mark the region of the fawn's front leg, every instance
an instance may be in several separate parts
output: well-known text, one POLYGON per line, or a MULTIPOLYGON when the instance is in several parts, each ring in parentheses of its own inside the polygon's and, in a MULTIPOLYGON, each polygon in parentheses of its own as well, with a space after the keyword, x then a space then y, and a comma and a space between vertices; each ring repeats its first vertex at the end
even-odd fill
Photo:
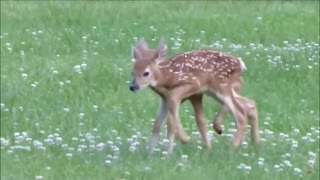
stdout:
POLYGON ((181 100, 176 98, 170 98, 172 99, 168 99, 167 104, 168 102, 168 107, 169 111, 168 116, 168 130, 167 130, 169 142, 167 150, 169 155, 172 152, 174 144, 175 136, 176 134, 182 143, 187 143, 189 142, 189 138, 186 134, 182 127, 179 116, 179 110, 181 102, 181 100))
POLYGON ((178 131, 177 126, 179 122, 177 122, 179 109, 179 104, 178 100, 171 98, 167 100, 167 106, 169 110, 168 115, 167 135, 168 137, 169 143, 167 147, 167 151, 169 155, 170 154, 172 153, 174 144, 175 136, 176 135, 178 131))
POLYGON ((166 100, 163 98, 161 98, 160 101, 160 106, 157 117, 154 123, 152 134, 153 134, 150 142, 149 149, 149 153, 152 153, 157 144, 160 132, 165 120, 167 117, 168 113, 168 109, 166 100))
POLYGON ((174 139, 175 135, 177 135, 181 142, 185 143, 189 142, 189 138, 186 134, 182 127, 179 116, 179 109, 183 98, 189 97, 191 96, 195 94, 193 93, 199 89, 198 85, 192 84, 187 84, 183 86, 181 86, 173 91, 167 99, 168 109, 169 109, 168 118, 168 136, 169 142, 168 149, 168 153, 171 153, 173 149, 174 139))

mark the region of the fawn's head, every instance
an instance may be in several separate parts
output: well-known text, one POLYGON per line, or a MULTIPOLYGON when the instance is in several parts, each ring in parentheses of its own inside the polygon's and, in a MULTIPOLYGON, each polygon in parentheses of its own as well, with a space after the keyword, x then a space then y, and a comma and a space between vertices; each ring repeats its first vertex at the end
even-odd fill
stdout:
POLYGON ((167 45, 163 42, 165 41, 161 40, 157 48, 158 49, 149 49, 148 45, 147 44, 144 40, 145 39, 140 39, 138 43, 134 46, 132 48, 132 55, 135 61, 132 74, 133 76, 133 80, 130 86, 130 90, 134 92, 142 89, 149 86, 155 86, 157 83, 156 75, 155 75, 158 71, 158 64, 165 58, 167 51, 167 45))

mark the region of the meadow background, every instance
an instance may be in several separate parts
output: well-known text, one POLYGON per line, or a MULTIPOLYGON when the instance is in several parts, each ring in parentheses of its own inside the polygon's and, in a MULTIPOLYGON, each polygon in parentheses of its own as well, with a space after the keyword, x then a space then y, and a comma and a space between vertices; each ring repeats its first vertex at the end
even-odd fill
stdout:
POLYGON ((163 2, 125 1, 121 2, 57 1, 1 1, 1 180, 36 179, 153 179, 196 179, 200 180, 221 179, 319 179, 319 5, 319 1, 265 1, 163 2), (248 69, 243 75, 245 80, 244 95, 257 101, 260 120, 260 129, 263 142, 257 147, 252 147, 249 133, 242 148, 234 152, 230 151, 234 127, 231 115, 224 118, 224 134, 220 136, 214 133, 210 124, 214 115, 219 109, 219 105, 210 98, 205 98, 205 113, 212 138, 213 149, 209 151, 203 147, 193 116, 193 112, 188 103, 184 104, 181 109, 181 122, 193 141, 187 145, 182 145, 178 142, 171 157, 165 157, 166 128, 164 128, 157 150, 154 155, 147 157, 147 147, 151 135, 152 123, 158 109, 158 97, 149 90, 133 94, 129 90, 132 67, 131 47, 140 37, 144 37, 151 47, 155 47, 161 37, 165 38, 171 55, 195 49, 210 48, 242 57, 248 69))

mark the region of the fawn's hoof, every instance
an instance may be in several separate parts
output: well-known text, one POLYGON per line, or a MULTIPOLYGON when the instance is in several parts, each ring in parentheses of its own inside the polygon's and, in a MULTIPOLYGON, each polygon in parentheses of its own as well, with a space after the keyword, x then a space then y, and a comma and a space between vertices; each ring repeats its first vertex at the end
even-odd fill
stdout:
POLYGON ((221 135, 223 132, 222 128, 221 127, 221 126, 214 124, 213 123, 213 128, 217 134, 221 135))
POLYGON ((190 138, 188 137, 180 139, 181 143, 184 144, 188 144, 190 142, 190 138))

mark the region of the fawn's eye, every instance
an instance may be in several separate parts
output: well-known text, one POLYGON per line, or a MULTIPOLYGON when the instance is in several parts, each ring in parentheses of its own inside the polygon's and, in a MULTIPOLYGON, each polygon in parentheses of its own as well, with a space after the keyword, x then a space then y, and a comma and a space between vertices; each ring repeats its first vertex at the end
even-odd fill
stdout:
POLYGON ((149 76, 150 73, 147 71, 143 73, 144 78, 145 77, 149 76))

